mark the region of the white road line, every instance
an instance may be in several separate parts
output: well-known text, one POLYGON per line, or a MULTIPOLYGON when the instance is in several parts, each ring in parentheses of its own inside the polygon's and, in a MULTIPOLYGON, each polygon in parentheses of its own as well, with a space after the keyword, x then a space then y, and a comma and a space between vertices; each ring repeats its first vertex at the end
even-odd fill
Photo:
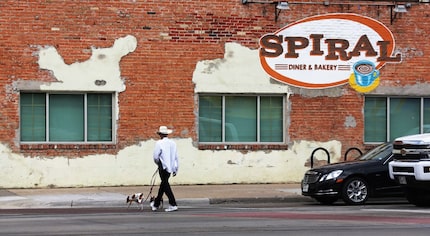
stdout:
POLYGON ((375 211, 382 212, 396 212, 413 213, 419 213, 430 214, 430 209, 425 210, 421 209, 420 210, 404 209, 361 209, 361 211, 370 211, 377 212, 375 211))

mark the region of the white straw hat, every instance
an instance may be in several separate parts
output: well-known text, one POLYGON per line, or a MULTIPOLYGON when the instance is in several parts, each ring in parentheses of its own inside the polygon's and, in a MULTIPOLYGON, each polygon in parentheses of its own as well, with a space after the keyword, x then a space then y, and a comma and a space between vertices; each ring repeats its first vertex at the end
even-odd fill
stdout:
POLYGON ((167 126, 160 126, 158 131, 156 132, 159 134, 170 134, 174 131, 172 130, 167 128, 167 126))

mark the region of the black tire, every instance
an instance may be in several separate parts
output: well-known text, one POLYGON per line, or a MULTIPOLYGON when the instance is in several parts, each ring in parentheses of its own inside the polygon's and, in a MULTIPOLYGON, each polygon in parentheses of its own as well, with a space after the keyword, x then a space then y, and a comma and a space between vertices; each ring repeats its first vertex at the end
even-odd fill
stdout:
POLYGON ((338 200, 338 197, 330 197, 324 196, 326 197, 314 197, 315 200, 324 205, 331 205, 338 200))
POLYGON ((360 205, 365 204, 369 197, 370 192, 368 183, 362 178, 358 177, 353 177, 351 178, 346 180, 346 181, 342 188, 342 198, 345 203, 349 205, 360 205))
POLYGON ((415 206, 422 207, 430 207, 430 192, 413 188, 406 188, 405 191, 408 202, 415 205, 415 206))

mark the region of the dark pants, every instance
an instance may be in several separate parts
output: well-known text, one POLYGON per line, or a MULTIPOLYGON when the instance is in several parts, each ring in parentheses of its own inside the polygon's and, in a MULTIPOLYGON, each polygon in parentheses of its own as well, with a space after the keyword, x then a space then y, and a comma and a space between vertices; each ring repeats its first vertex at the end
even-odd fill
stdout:
POLYGON ((154 201, 154 205, 155 207, 159 207, 160 203, 164 193, 166 194, 169 200, 169 204, 172 206, 176 206, 177 204, 174 195, 172 191, 169 183, 170 173, 165 170, 164 169, 159 167, 159 175, 161 179, 161 183, 159 189, 158 194, 154 201))

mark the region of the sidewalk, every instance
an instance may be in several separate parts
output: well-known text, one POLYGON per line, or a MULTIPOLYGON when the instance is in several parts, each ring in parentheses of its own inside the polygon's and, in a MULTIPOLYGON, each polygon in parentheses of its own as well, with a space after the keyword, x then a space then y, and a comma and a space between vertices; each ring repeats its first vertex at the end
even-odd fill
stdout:
MULTIPOLYGON (((59 208, 82 207, 127 207, 126 200, 127 196, 136 193, 143 193, 146 197, 150 191, 151 186, 126 186, 122 187, 103 187, 81 188, 63 188, 41 189, 0 189, 0 209, 41 208, 59 208)), ((301 195, 300 184, 228 184, 226 185, 182 185, 172 186, 173 191, 177 200, 179 206, 204 205, 216 204, 228 202, 239 202, 252 203, 263 202, 267 203, 274 202, 303 201, 313 201, 301 195)), ((158 184, 153 189, 151 195, 156 195, 158 190, 158 184)), ((144 204, 149 204, 149 200, 144 204)), ((167 201, 167 197, 163 198, 167 201)))

